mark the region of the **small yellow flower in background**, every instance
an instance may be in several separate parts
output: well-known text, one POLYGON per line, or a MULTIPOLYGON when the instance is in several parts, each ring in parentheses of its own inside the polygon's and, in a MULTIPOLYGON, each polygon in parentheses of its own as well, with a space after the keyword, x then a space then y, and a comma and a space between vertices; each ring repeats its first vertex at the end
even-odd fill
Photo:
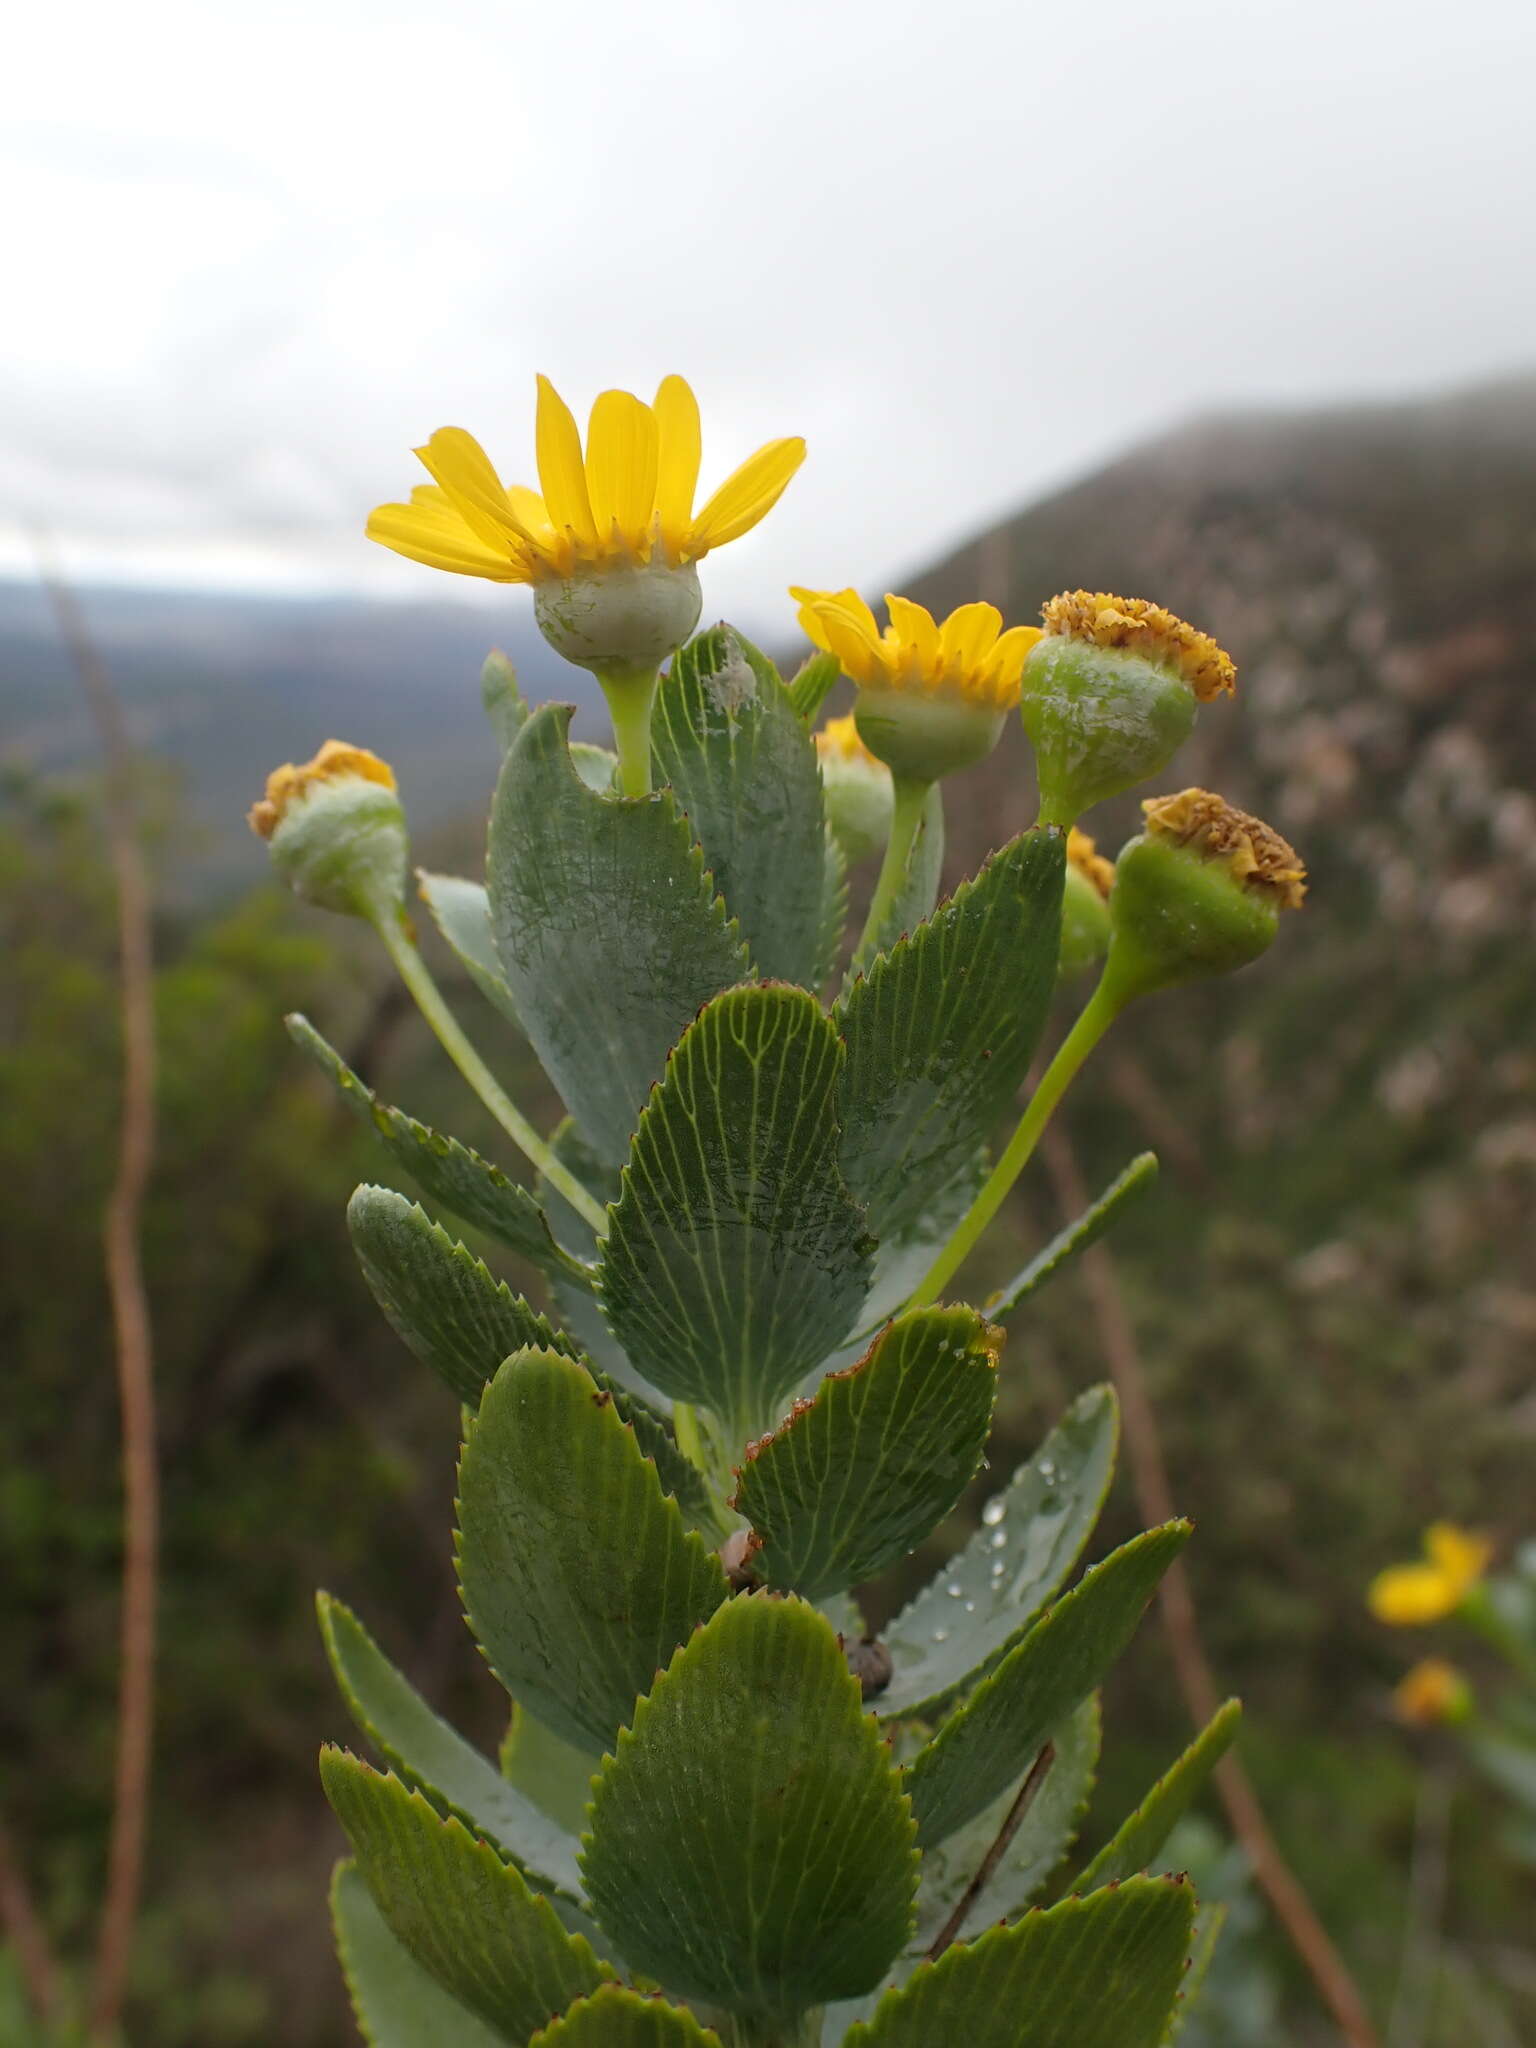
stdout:
POLYGON ((646 565, 659 558, 675 570, 746 534, 771 509, 804 459, 805 443, 799 436, 770 441, 742 464, 696 512, 692 510, 702 453, 698 402, 684 378, 664 377, 651 406, 626 391, 604 391, 592 406, 584 454, 576 419, 545 376, 538 379, 536 442, 541 492, 504 484, 477 440, 460 428, 440 428, 416 453, 434 480, 412 491, 410 503, 379 506, 366 523, 369 538, 428 566, 500 581, 534 584, 616 564, 646 565))
POLYGON ((1058 980, 1069 980, 1101 961, 1108 950, 1112 929, 1108 900, 1115 876, 1114 864, 1098 853, 1093 837, 1073 826, 1069 832, 1061 914, 1061 934, 1058 961, 1058 980))
POLYGON ((864 744, 858 733, 856 721, 852 714, 828 720, 814 735, 818 757, 823 766, 830 762, 835 764, 861 761, 884 774, 888 772, 864 744))
POLYGON ((1428 1659, 1416 1664, 1402 1679, 1393 1691, 1393 1706, 1398 1717, 1409 1726, 1422 1727, 1455 1725, 1469 1717, 1473 1702, 1471 1689, 1464 1675, 1450 1663, 1439 1659, 1428 1659))
POLYGON ((247 814, 253 830, 267 843, 274 869, 300 897, 317 907, 382 923, 402 913, 409 848, 405 820, 392 768, 369 750, 331 739, 305 765, 285 764, 268 775, 265 796, 247 814))
POLYGON ((1492 1558, 1492 1546, 1486 1539, 1446 1522, 1436 1522, 1424 1534, 1424 1560, 1389 1567, 1376 1576, 1368 1591, 1368 1605, 1374 1617, 1392 1627, 1427 1626, 1454 1613, 1485 1573, 1492 1558))
POLYGON ((889 622, 882 633, 870 608, 856 591, 820 592, 792 586, 790 593, 800 605, 799 623, 816 646, 835 655, 849 678, 865 689, 911 691, 956 698, 1003 712, 1018 702, 1019 679, 1025 657, 1041 635, 1037 628, 1016 627, 1003 632, 1001 612, 987 602, 961 605, 940 626, 923 606, 891 594, 886 595, 889 622))
POLYGON ((1272 893, 1280 909, 1299 909, 1306 894, 1306 870, 1294 848, 1273 828, 1208 791, 1193 786, 1173 795, 1142 801, 1148 834, 1175 844, 1190 846, 1209 858, 1222 860, 1238 882, 1272 893))
POLYGON ((1114 864, 1097 852, 1095 838, 1074 826, 1068 833, 1067 858, 1070 866, 1090 884, 1102 898, 1108 898, 1114 879, 1114 864))
POLYGON ((374 783, 393 793, 397 786, 392 767, 368 750, 332 739, 326 741, 310 761, 301 765, 286 763, 268 775, 265 798, 253 805, 247 816, 251 827, 261 838, 269 840, 292 805, 319 785, 355 778, 374 783))
POLYGON ((847 862, 857 862, 884 845, 889 836, 894 805, 892 771, 864 746, 853 715, 830 719, 814 736, 823 784, 827 820, 847 862))

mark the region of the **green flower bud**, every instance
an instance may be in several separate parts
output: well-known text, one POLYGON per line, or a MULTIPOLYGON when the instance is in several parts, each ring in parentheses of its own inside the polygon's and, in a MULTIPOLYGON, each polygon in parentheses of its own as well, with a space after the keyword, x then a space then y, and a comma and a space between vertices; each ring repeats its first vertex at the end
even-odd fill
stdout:
POLYGON ((852 716, 832 720, 814 736, 824 786, 826 818, 846 860, 851 864, 883 848, 890 836, 894 801, 891 770, 864 747, 852 716))
POLYGON ((859 736, 873 756, 886 763, 894 775, 910 781, 930 783, 974 764, 993 752, 1004 726, 1005 713, 982 701, 958 696, 926 695, 914 690, 860 689, 852 713, 859 736))
POLYGON ((1305 893, 1305 870, 1293 848, 1271 828, 1206 791, 1192 788, 1170 797, 1145 801, 1146 832, 1129 842, 1118 858, 1109 906, 1112 934, 1103 986, 1117 1004, 1161 988, 1238 969, 1259 956, 1273 942, 1282 910, 1299 907, 1305 893))
POLYGON ((690 563, 673 568, 661 554, 649 562, 619 561, 535 584, 534 592, 535 620, 548 643, 566 660, 595 671, 650 672, 687 641, 698 621, 702 599, 696 570, 690 563))
POLYGON ((1068 836, 1058 971, 1058 980, 1070 979, 1098 963, 1107 954, 1111 933, 1111 918, 1107 899, 1114 879, 1114 865, 1097 853, 1093 838, 1073 827, 1068 836))
POLYGON ((1215 642, 1162 609, 1143 601, 1081 591, 1059 595, 1044 606, 1045 633, 1025 657, 1020 714, 1035 751, 1043 823, 1068 826, 1093 804, 1130 788, 1163 769, 1193 728, 1198 702, 1235 687, 1235 667, 1215 642))
POLYGON ((408 841, 404 817, 391 767, 367 750, 329 739, 308 764, 286 764, 269 775, 265 797, 247 814, 253 830, 268 843, 275 869, 302 898, 320 908, 373 920, 400 911, 405 899, 408 841))

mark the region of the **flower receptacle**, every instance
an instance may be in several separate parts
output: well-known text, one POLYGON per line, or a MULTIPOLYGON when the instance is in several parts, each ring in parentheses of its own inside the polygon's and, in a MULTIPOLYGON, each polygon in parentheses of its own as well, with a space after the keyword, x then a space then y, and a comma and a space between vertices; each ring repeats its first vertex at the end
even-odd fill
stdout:
POLYGON ((606 670, 654 670, 688 639, 698 622, 702 601, 697 572, 690 563, 675 568, 659 557, 646 563, 620 561, 534 586, 535 619, 545 639, 564 659, 602 674, 606 670))
POLYGON ((1051 636, 1039 640, 1024 661, 1020 714, 1035 752, 1042 823, 1069 827, 1092 805, 1131 788, 1161 771, 1188 737, 1196 720, 1197 698, 1179 672, 1133 651, 1051 636))
POLYGON ((979 762, 993 751, 1002 732, 1006 714, 994 706, 955 695, 863 687, 856 698, 853 715, 860 739, 877 759, 884 762, 898 779, 928 784, 979 762))

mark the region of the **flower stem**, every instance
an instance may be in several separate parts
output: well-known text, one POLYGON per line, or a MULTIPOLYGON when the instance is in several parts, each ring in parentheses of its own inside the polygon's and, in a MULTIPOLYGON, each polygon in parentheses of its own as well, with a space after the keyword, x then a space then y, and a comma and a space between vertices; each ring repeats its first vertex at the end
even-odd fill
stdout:
POLYGON ((610 712, 619 767, 619 783, 624 796, 642 797, 651 793, 651 720, 659 673, 655 667, 632 668, 615 663, 596 669, 610 712))
POLYGON ((860 967, 877 947, 884 926, 905 881, 922 821, 930 783, 897 776, 893 778, 893 803, 890 829, 882 864, 863 930, 853 957, 854 967, 860 967))
POLYGON ((503 1090, 454 1017, 409 933, 402 911, 384 911, 375 919, 375 928, 409 992, 461 1075, 532 1165, 602 1238, 608 1229, 604 1210, 547 1145, 503 1090))
POLYGON ((1056 1107, 1073 1078, 1126 1003, 1127 997, 1103 978, 1048 1067, 1006 1147, 982 1189, 910 1299, 910 1306, 923 1306, 935 1301, 989 1224, 1029 1160, 1056 1107))

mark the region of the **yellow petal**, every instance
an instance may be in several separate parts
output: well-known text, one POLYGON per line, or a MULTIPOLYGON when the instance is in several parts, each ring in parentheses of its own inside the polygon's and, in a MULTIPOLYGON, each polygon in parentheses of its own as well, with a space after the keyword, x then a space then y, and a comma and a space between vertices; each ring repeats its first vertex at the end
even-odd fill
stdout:
POLYGON ((1043 635, 1041 628, 1016 626, 1001 634, 992 649, 987 662, 989 676, 1000 699, 1012 700, 1018 690, 1023 664, 1030 650, 1043 635))
POLYGON ((589 501, 579 433, 573 416, 546 377, 539 375, 536 432, 537 459, 541 488, 549 516, 557 530, 569 530, 580 544, 595 548, 597 537, 589 501))
POLYGON ((497 472, 477 440, 463 429, 448 427, 435 430, 426 445, 414 451, 478 537, 494 548, 507 539, 519 538, 503 486, 497 472))
POLYGON ((949 615, 940 631, 941 650, 945 665, 963 673, 976 669, 987 656, 998 637, 1002 623, 1000 611, 989 603, 979 602, 961 606, 949 615))
POLYGON ((937 666, 940 654, 940 636, 936 623, 926 608, 905 598, 887 592, 885 599, 892 625, 898 638, 912 652, 913 664, 920 674, 930 672, 937 666))
POLYGON ((1448 1522, 1436 1522, 1425 1532, 1425 1550, 1433 1564, 1465 1590, 1475 1583, 1484 1575, 1492 1555, 1492 1547, 1485 1539, 1448 1522))
POLYGON ((832 652, 824 628, 816 610, 817 603, 828 594, 817 592, 801 586, 789 586, 789 595, 796 600, 798 607, 798 622, 808 638, 823 652, 832 652))
POLYGON ((1370 1610, 1377 1619, 1391 1626, 1425 1626, 1446 1617, 1458 1606, 1465 1588, 1457 1585, 1434 1564, 1411 1564, 1391 1567, 1378 1574, 1370 1586, 1367 1597, 1370 1610))
POLYGON ((681 376, 669 375, 658 386, 654 407, 658 433, 658 466, 656 508, 662 538, 669 554, 675 558, 682 554, 688 534, 701 457, 701 430, 697 401, 689 385, 681 376))
POLYGON ((509 548, 494 550, 480 541, 462 520, 453 522, 418 505, 386 504, 373 510, 366 525, 367 537, 407 557, 436 568, 502 582, 523 582, 532 580, 527 556, 520 549, 515 556, 509 548))
POLYGON ((886 680, 887 656, 872 614, 857 593, 851 590, 816 597, 809 606, 824 636, 820 643, 837 657, 846 675, 865 686, 886 680))
POLYGON ((688 551, 694 558, 735 539, 754 527, 771 509, 804 459, 806 442, 799 436, 767 443, 736 470, 709 499, 694 520, 689 534, 688 551))
POLYGON ((648 539, 655 507, 657 472, 657 427, 651 409, 629 392, 611 390, 600 393, 592 408, 587 439, 586 474, 589 502, 600 543, 608 543, 615 534, 632 551, 648 539))

